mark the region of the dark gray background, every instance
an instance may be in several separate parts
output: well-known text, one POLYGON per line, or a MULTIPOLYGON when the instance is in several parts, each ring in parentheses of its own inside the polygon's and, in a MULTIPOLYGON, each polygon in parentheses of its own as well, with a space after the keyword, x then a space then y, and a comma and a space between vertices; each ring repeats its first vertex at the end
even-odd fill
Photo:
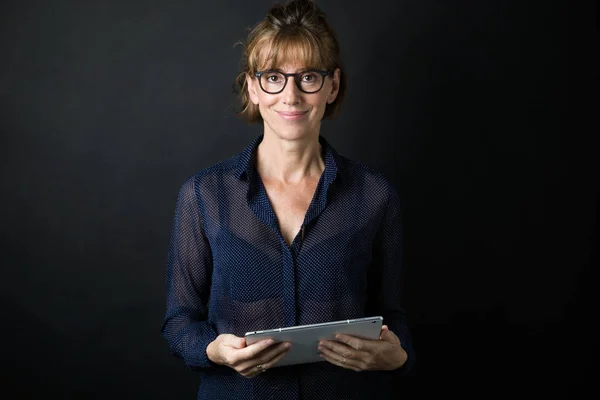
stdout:
MULTIPOLYGON (((587 352, 584 313, 590 286, 586 268, 593 259, 598 176, 590 172, 596 156, 585 135, 598 129, 584 126, 590 103, 573 104, 590 90, 598 71, 582 61, 593 49, 584 40, 594 33, 595 4, 583 13, 551 2, 499 1, 403 1, 355 2, 319 1, 339 35, 350 82, 340 119, 323 123, 322 132, 339 152, 382 171, 398 187, 405 211, 406 277, 404 296, 419 361, 411 376, 398 384, 398 395, 502 393, 555 393, 583 382, 587 352)), ((2 2, 0 26, 0 73, 2 189, 2 374, 2 391, 36 399, 46 394, 89 399, 126 394, 131 398, 194 398, 199 378, 171 356, 159 332, 164 312, 164 267, 177 190, 188 175, 242 150, 261 130, 260 126, 248 127, 234 116, 231 87, 242 51, 233 45, 264 15, 272 1, 150 1, 90 2, 57 0, 2 2)))

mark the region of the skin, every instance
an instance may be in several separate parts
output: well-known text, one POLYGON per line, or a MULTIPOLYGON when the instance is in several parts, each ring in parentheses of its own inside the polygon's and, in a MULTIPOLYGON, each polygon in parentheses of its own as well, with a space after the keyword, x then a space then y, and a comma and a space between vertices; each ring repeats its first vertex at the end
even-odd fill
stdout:
MULTIPOLYGON (((286 240, 290 243, 300 224, 318 181, 325 167, 320 155, 319 132, 326 105, 333 102, 338 94, 341 70, 335 69, 333 76, 327 77, 323 88, 317 93, 307 94, 299 90, 292 77, 288 78, 287 85, 281 93, 273 95, 263 92, 256 78, 247 76, 248 89, 250 100, 259 107, 264 123, 264 137, 257 149, 257 169, 272 201, 286 240), (287 211, 278 213, 278 209, 287 211)), ((392 370, 400 367, 406 362, 407 354, 401 346, 399 338, 384 325, 379 340, 366 340, 339 334, 335 341, 322 341, 318 348, 322 358, 335 365, 356 371, 373 370, 392 370)), ((261 364, 264 370, 271 368, 292 348, 290 343, 275 344, 272 340, 265 340, 246 346, 245 338, 223 333, 208 345, 206 352, 209 359, 214 363, 231 367, 243 376, 250 378, 264 372, 256 366, 261 364)), ((279 68, 286 73, 296 72, 307 67, 298 63, 287 62, 279 68)))
POLYGON ((331 363, 338 366, 356 371, 375 370, 393 370, 403 366, 407 359, 407 353, 401 346, 399 338, 383 324, 380 336, 380 340, 366 340, 341 334, 336 336, 337 341, 321 341, 318 348, 322 358, 331 363))

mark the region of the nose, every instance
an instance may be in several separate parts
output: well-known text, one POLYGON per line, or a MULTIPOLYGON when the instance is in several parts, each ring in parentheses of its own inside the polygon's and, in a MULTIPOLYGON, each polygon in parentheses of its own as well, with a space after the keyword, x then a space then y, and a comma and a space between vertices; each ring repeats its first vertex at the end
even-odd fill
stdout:
POLYGON ((286 77, 287 81, 288 80, 286 85, 282 93, 283 99, 284 104, 289 105, 295 105, 299 103, 301 98, 301 92, 297 86, 295 80, 293 76, 286 77))

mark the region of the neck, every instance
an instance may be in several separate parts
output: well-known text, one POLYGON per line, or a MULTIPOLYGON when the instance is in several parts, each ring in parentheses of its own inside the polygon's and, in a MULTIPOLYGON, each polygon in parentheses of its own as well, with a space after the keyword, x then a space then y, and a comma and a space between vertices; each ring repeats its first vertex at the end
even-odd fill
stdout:
POLYGON ((264 137, 257 149, 256 166, 257 170, 263 179, 274 179, 286 183, 299 183, 305 178, 319 178, 325 167, 324 162, 321 157, 321 146, 318 140, 318 135, 296 140, 286 140, 265 133, 264 137))

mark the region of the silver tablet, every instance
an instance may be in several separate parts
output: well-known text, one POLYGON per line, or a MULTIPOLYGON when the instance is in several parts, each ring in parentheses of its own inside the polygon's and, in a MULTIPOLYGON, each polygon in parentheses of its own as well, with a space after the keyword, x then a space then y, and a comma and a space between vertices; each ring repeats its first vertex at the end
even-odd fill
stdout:
POLYGON ((381 316, 370 317, 337 321, 316 324, 304 325, 251 332, 245 333, 246 344, 249 345, 265 339, 272 338, 276 343, 286 341, 291 342, 292 346, 288 353, 274 366, 278 367, 287 365, 326 361, 319 356, 317 348, 320 340, 336 340, 335 335, 341 333, 361 338, 374 340, 379 339, 383 320, 381 316))

